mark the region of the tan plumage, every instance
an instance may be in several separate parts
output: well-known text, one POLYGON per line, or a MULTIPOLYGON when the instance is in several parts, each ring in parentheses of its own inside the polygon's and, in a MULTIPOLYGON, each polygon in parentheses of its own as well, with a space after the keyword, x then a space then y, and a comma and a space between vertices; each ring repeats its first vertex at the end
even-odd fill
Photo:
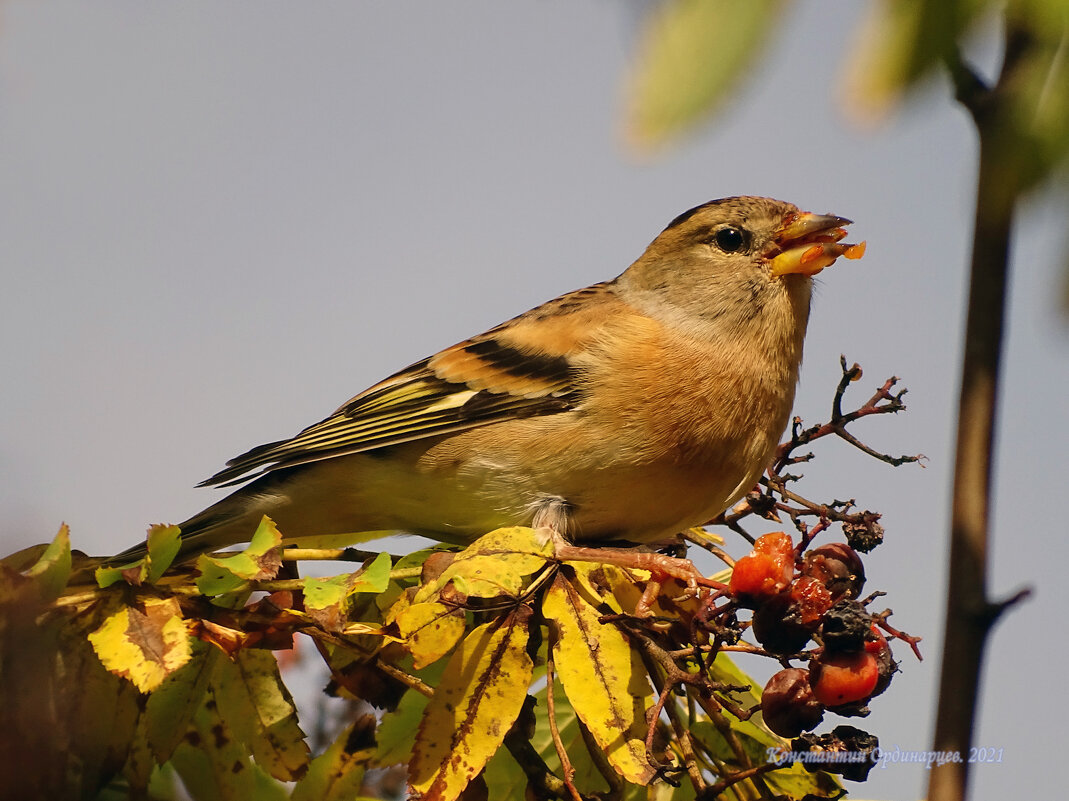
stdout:
POLYGON ((621 277, 565 295, 405 369, 354 397, 329 417, 290 439, 251 449, 204 483, 227 486, 263 474, 182 525, 185 555, 248 540, 262 515, 272 516, 288 541, 338 534, 358 542, 360 531, 402 530, 462 543, 502 525, 547 524, 576 541, 651 541, 713 518, 755 484, 787 422, 794 395, 810 303, 810 276, 840 256, 859 257, 861 247, 839 244, 847 220, 801 213, 794 205, 763 198, 741 197, 714 201, 679 215, 621 277))

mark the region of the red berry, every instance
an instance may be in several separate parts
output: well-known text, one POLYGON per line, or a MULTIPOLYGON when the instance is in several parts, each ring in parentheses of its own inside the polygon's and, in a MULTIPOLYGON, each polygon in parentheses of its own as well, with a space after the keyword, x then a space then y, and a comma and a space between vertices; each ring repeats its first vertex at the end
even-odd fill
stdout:
POLYGON ((866 641, 864 647, 866 652, 871 654, 876 658, 879 672, 879 678, 870 698, 879 695, 887 689, 894 674, 897 670, 897 664, 893 659, 890 646, 882 632, 873 624, 871 629, 874 639, 866 641))
POLYGON ((854 652, 825 653, 820 659, 811 663, 809 676, 814 695, 819 702, 828 707, 834 707, 866 699, 870 697, 876 687, 879 676, 878 658, 864 650, 854 652))
POLYGON ((793 563, 794 555, 793 543, 789 535, 784 532, 771 532, 760 537, 755 541, 753 551, 779 557, 793 563))
POLYGON ((758 538, 751 553, 739 559, 735 564, 729 586, 733 595, 758 600, 769 598, 779 593, 789 585, 793 576, 794 562, 794 553, 790 537, 782 532, 775 532, 758 538))
POLYGON ((828 610, 832 605, 832 595, 826 587, 820 581, 807 576, 801 576, 793 582, 789 592, 798 609, 800 619, 803 624, 812 624, 819 620, 828 610))
POLYGON ((790 577, 779 562, 765 554, 755 553, 741 558, 735 564, 729 584, 732 594, 736 596, 747 596, 757 599, 768 598, 777 594, 789 584, 790 577))

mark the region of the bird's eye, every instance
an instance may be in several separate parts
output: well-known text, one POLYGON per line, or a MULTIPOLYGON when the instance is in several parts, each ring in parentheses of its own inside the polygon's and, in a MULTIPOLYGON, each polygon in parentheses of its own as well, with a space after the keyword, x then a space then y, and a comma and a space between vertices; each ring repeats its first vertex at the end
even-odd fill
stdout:
POLYGON ((747 246, 748 238, 747 232, 742 229, 730 226, 727 226, 716 231, 713 237, 713 241, 718 248, 727 253, 733 253, 741 251, 747 246))

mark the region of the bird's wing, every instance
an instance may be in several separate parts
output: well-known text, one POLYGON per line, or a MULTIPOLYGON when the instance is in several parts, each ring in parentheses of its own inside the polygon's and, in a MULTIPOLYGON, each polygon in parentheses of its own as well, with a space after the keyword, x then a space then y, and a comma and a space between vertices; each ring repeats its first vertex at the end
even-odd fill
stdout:
POLYGON ((256 471, 265 472, 315 461, 382 448, 413 440, 448 434, 502 420, 562 412, 574 408, 581 400, 579 356, 584 352, 603 321, 622 305, 609 283, 602 283, 561 296, 470 340, 459 343, 405 369, 357 395, 324 420, 309 427, 290 439, 261 445, 229 461, 226 467, 199 486, 230 486, 251 479, 256 471))

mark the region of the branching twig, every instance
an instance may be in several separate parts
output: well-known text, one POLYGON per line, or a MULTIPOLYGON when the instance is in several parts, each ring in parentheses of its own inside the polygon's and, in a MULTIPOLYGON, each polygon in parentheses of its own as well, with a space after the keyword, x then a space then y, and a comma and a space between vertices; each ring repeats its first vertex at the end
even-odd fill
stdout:
POLYGON ((900 379, 892 375, 866 403, 854 411, 844 414, 841 407, 844 394, 849 384, 860 379, 863 370, 856 363, 847 368, 845 356, 840 356, 842 375, 833 398, 831 418, 827 423, 801 430, 801 421, 796 417, 793 423, 791 439, 779 446, 771 473, 778 474, 787 465, 811 459, 813 454, 793 458, 792 453, 799 448, 823 437, 834 434, 871 456, 894 466, 921 461, 924 455, 893 456, 878 451, 866 445, 850 433, 846 427, 857 420, 871 415, 893 413, 905 410, 906 406, 901 400, 908 390, 903 389, 896 393, 890 392, 900 379))

